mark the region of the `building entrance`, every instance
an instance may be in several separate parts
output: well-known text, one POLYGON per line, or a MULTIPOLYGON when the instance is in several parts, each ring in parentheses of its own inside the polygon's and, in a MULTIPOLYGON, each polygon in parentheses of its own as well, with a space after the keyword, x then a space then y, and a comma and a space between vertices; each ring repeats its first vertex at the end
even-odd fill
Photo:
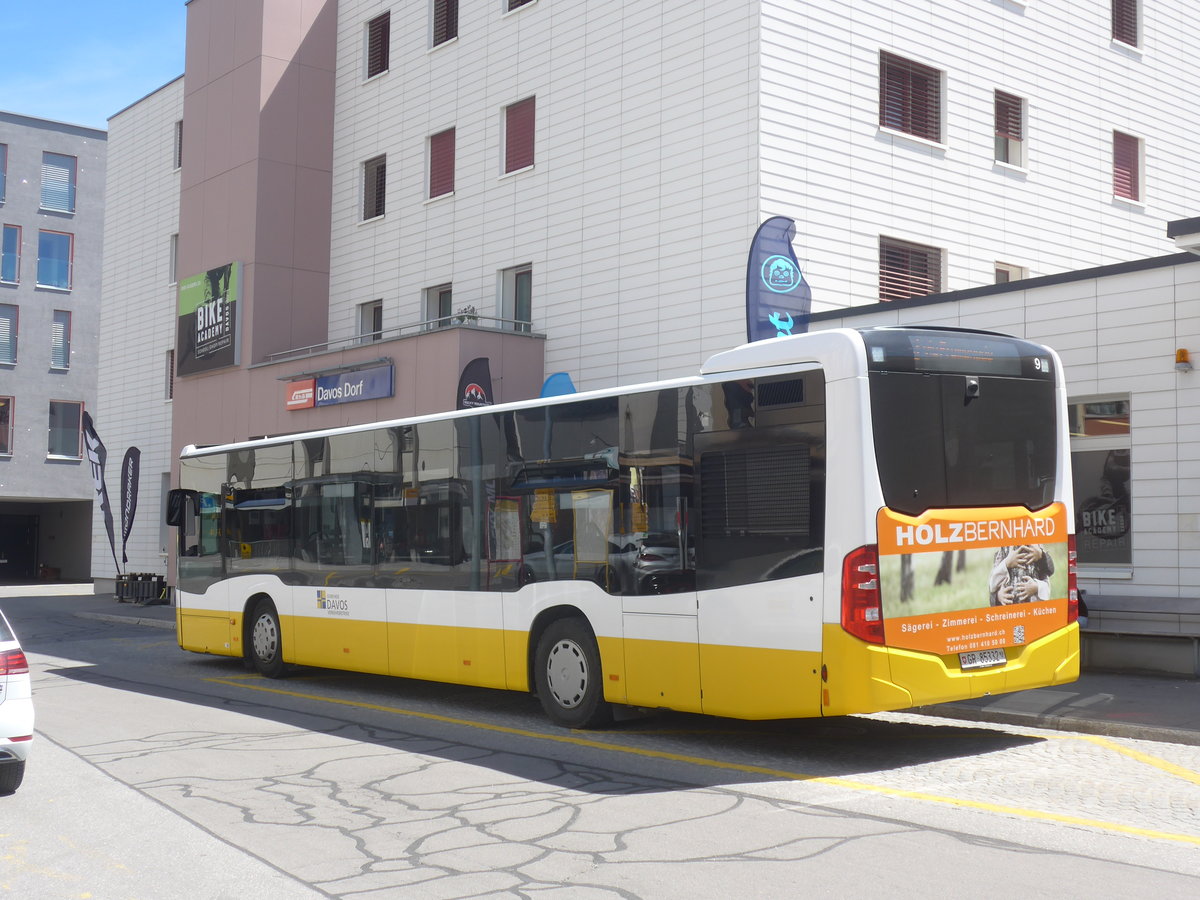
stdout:
POLYGON ((0 515, 0 582, 32 581, 36 576, 36 561, 38 541, 39 517, 35 515, 0 515))

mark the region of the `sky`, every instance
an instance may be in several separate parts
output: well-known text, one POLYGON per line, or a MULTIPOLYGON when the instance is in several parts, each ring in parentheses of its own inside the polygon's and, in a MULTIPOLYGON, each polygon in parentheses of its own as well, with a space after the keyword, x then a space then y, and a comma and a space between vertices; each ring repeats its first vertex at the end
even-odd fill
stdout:
POLYGON ((185 0, 0 0, 0 110, 105 130, 111 116, 183 74, 186 14, 185 0))

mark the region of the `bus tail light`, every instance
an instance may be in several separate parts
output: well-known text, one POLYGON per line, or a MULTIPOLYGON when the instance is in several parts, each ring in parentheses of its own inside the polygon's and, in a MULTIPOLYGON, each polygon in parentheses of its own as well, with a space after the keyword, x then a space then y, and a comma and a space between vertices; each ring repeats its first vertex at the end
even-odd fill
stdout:
POLYGON ((1068 624, 1078 621, 1079 605, 1079 593, 1077 581, 1077 561, 1076 540, 1074 535, 1068 535, 1068 549, 1067 553, 1068 571, 1068 603, 1067 610, 1068 624))
POLYGON ((848 633, 865 641, 878 644, 884 644, 884 634, 878 571, 878 549, 874 544, 854 549, 844 558, 842 577, 842 601, 841 624, 848 633))
POLYGON ((27 660, 21 649, 0 652, 0 676, 25 674, 29 672, 27 660))

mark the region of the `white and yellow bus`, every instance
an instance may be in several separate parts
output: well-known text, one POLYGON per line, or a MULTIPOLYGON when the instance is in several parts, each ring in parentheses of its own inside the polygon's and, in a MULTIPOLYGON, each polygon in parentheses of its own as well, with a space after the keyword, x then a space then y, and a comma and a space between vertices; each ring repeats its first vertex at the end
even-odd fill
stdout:
POLYGON ((596 727, 622 707, 676 710, 750 719, 836 715, 898 709, 1073 681, 1079 673, 1079 650, 1065 391, 1059 358, 1046 347, 1008 336, 960 329, 894 327, 833 330, 752 343, 711 357, 696 377, 183 451, 180 487, 170 495, 168 521, 179 528, 177 620, 180 647, 241 658, 268 677, 301 665, 535 692, 551 720, 566 727, 596 727))

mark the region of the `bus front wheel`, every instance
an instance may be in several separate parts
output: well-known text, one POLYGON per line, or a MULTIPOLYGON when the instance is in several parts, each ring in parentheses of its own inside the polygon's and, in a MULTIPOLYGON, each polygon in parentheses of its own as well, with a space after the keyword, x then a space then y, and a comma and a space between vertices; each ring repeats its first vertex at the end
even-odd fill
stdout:
POLYGON ((255 604, 250 625, 250 639, 248 649, 255 669, 264 676, 272 678, 281 677, 284 671, 280 623, 276 610, 272 602, 264 599, 255 604))
POLYGON ((548 717, 556 724, 570 728, 594 728, 612 721, 612 707, 603 700, 603 688, 599 652, 595 639, 585 622, 577 618, 559 619, 549 625, 539 640, 535 656, 535 686, 541 704, 548 717))

